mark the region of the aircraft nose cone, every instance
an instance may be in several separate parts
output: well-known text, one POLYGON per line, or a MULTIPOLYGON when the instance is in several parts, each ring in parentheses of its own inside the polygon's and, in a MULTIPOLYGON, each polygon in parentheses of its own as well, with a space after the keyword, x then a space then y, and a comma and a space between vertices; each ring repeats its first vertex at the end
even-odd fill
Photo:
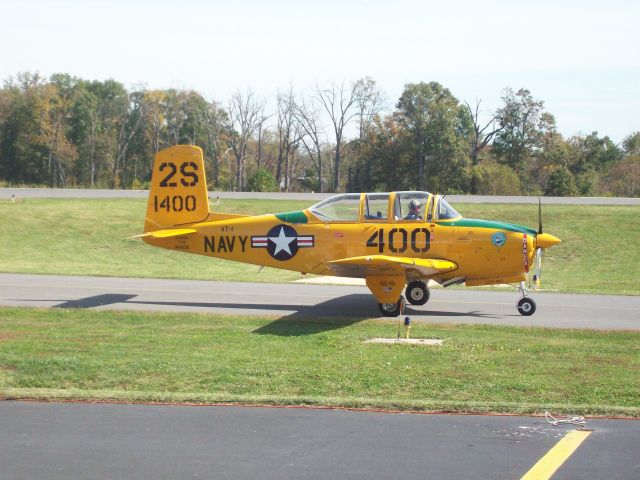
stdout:
POLYGON ((561 242, 561 240, 553 235, 545 233, 536 235, 536 243, 537 247, 548 248, 553 246, 561 242))

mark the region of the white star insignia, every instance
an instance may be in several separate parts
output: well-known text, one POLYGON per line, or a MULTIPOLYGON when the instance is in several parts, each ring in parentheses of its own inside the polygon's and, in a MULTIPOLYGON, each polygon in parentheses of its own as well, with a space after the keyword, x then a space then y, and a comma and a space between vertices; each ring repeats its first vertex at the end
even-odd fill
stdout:
POLYGON ((289 247, 291 243, 295 240, 296 237, 286 237, 284 231, 284 227, 281 227, 278 237, 268 237, 270 241, 274 243, 276 247, 273 256, 277 255, 281 251, 285 251, 288 255, 292 255, 291 251, 289 247))

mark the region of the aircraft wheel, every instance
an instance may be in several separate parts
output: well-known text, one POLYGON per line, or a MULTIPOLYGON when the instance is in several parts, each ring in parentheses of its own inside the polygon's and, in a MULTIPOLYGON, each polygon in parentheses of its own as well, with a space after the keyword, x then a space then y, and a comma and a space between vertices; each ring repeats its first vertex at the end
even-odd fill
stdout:
POLYGON ((407 286, 405 293, 408 301, 413 305, 424 305, 429 300, 430 296, 430 292, 425 282, 421 281, 411 281, 407 286))
POLYGON ((380 311, 383 316, 390 317, 396 317, 402 314, 404 311, 406 304, 404 297, 400 296, 398 302, 394 303, 385 303, 387 304, 379 303, 378 306, 380 311))
POLYGON ((533 314, 536 310, 536 305, 532 298, 527 297, 523 297, 518 301, 517 305, 517 309, 520 314, 524 316, 529 316, 533 314))

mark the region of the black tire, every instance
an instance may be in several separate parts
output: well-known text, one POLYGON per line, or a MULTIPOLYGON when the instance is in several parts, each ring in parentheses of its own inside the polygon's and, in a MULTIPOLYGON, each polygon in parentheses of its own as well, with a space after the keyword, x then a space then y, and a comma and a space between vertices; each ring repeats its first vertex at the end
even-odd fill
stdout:
POLYGON ((414 305, 424 305, 429 300, 430 296, 430 292, 425 282, 421 281, 411 281, 407 286, 405 292, 406 297, 408 302, 414 305))
POLYGON ((536 304, 533 299, 527 297, 523 297, 518 301, 517 305, 517 309, 520 315, 527 316, 531 316, 536 310, 536 304))
POLYGON ((382 315, 386 317, 396 317, 401 315, 404 311, 406 304, 404 297, 400 296, 398 302, 394 304, 384 304, 380 303, 378 304, 379 310, 382 315))

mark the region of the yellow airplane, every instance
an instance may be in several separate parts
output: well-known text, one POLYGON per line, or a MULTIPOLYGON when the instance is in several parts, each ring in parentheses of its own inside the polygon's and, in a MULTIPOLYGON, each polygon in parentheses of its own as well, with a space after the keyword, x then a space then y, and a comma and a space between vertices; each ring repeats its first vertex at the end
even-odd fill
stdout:
POLYGON ((518 313, 529 316, 536 310, 535 302, 526 295, 525 281, 533 274, 533 282, 539 286, 542 252, 561 241, 557 237, 542 232, 541 220, 537 230, 513 224, 464 218, 451 207, 443 197, 426 192, 404 191, 385 193, 349 193, 332 196, 305 210, 252 216, 210 212, 202 151, 199 147, 178 145, 158 152, 154 163, 143 234, 138 236, 152 246, 312 274, 362 278, 377 300, 381 314, 390 317, 401 315, 406 305, 402 292, 403 288, 410 304, 421 305, 429 300, 428 280, 434 280, 444 286, 464 283, 468 286, 519 283, 522 296, 517 303, 518 313))

